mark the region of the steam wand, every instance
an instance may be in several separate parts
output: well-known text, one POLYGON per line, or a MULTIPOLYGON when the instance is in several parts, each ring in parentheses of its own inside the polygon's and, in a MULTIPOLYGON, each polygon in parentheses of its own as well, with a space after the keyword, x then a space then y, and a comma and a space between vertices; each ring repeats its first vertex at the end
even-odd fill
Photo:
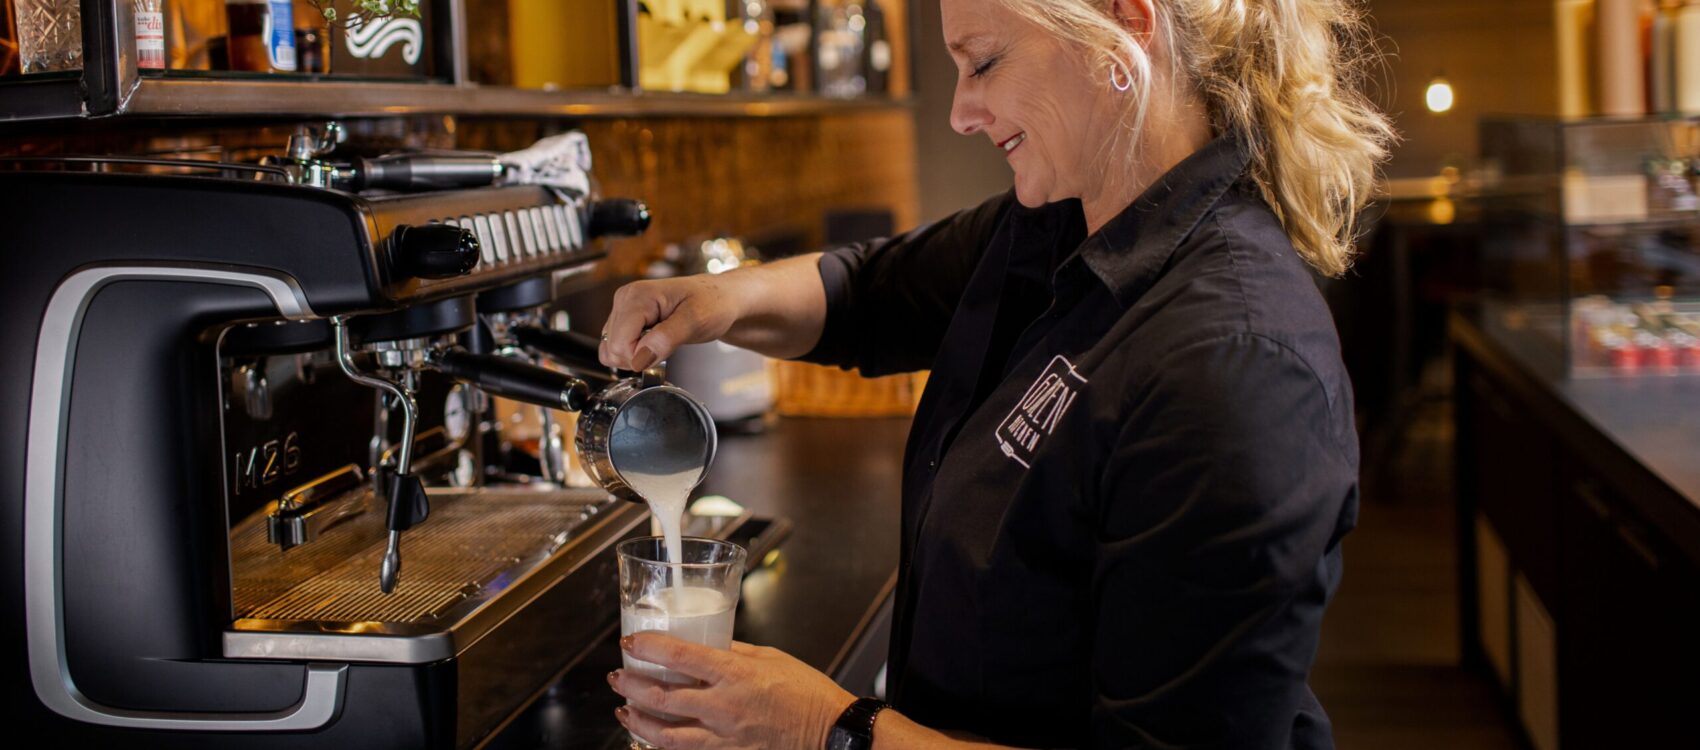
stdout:
MULTIPOLYGON (((380 568, 380 588, 383 593, 392 593, 398 582, 401 565, 400 542, 401 532, 424 520, 429 512, 428 500, 422 483, 410 472, 418 408, 412 393, 397 383, 360 372, 353 361, 345 318, 340 316, 330 319, 336 333, 335 349, 338 365, 345 375, 355 382, 388 394, 403 408, 402 434, 393 476, 385 484, 389 497, 387 523, 389 530, 387 548, 380 568)), ((385 471, 388 467, 374 467, 375 472, 385 471)))

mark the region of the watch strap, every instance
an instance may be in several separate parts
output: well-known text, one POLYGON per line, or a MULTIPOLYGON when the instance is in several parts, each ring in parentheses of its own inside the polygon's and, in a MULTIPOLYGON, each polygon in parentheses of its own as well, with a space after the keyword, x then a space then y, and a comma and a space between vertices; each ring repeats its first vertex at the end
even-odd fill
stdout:
POLYGON ((879 713, 890 706, 877 698, 865 697, 856 700, 842 712, 828 736, 825 750, 871 750, 873 739, 873 727, 879 713))

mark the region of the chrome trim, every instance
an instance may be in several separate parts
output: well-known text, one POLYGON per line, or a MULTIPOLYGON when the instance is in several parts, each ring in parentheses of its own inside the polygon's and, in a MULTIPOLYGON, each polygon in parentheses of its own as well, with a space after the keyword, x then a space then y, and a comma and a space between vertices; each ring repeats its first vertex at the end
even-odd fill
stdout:
POLYGON ((258 164, 177 159, 116 156, 92 156, 67 155, 63 156, 0 156, 0 163, 27 165, 46 164, 61 166, 76 165, 80 167, 88 167, 90 171, 103 171, 112 166, 135 166, 158 167, 204 172, 213 177, 221 177, 228 173, 244 173, 256 178, 265 178, 280 184, 288 184, 291 180, 289 173, 281 167, 258 164))
POLYGON ((339 469, 328 473, 284 493, 267 511, 268 539, 285 550, 315 541, 324 530, 369 510, 365 496, 349 490, 358 490, 366 480, 358 464, 347 464, 339 469))
POLYGON ((244 631, 226 631, 223 635, 224 654, 227 658, 240 659, 303 660, 333 659, 337 661, 406 664, 425 664, 439 661, 456 656, 454 638, 447 632, 416 636, 384 636, 365 634, 288 633, 244 631))
POLYGON ((302 701, 278 712, 226 714, 130 710, 101 705, 79 692, 68 668, 65 642, 61 560, 63 552, 62 473, 70 383, 80 330, 89 302, 108 284, 128 280, 183 281, 254 287, 266 293, 283 317, 300 320, 317 318, 299 287, 290 278, 257 272, 169 266, 96 267, 71 274, 56 288, 43 315, 33 370, 24 481, 24 605, 30 676, 37 697, 52 711, 71 720, 106 726, 173 731, 301 731, 322 728, 338 713, 343 698, 347 664, 307 664, 302 701))

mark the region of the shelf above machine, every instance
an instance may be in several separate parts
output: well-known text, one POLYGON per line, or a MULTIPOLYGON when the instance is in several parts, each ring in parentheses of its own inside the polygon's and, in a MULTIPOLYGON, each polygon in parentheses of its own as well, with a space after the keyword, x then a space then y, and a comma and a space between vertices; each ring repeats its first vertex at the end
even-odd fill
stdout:
MULTIPOLYGON (((376 117, 406 115, 518 116, 592 118, 621 117, 787 117, 909 107, 909 100, 878 97, 847 99, 801 94, 703 94, 602 89, 553 91, 505 87, 433 83, 306 80, 284 81, 274 80, 150 77, 141 79, 115 114, 130 117, 376 117)), ((77 96, 76 79, 44 80, 27 92, 16 89, 0 93, 17 93, 16 103, 36 105, 11 110, 15 120, 63 119, 87 115, 69 113, 77 96), (49 96, 49 89, 57 89, 60 96, 49 96)))

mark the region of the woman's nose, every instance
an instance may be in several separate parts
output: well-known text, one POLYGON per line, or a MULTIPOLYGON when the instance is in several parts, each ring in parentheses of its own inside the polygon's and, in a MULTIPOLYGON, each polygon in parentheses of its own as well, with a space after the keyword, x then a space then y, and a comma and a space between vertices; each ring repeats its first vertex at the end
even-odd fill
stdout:
POLYGON ((951 127, 962 135, 970 135, 983 130, 990 120, 989 114, 985 109, 976 93, 965 91, 960 80, 954 93, 950 117, 951 127))

